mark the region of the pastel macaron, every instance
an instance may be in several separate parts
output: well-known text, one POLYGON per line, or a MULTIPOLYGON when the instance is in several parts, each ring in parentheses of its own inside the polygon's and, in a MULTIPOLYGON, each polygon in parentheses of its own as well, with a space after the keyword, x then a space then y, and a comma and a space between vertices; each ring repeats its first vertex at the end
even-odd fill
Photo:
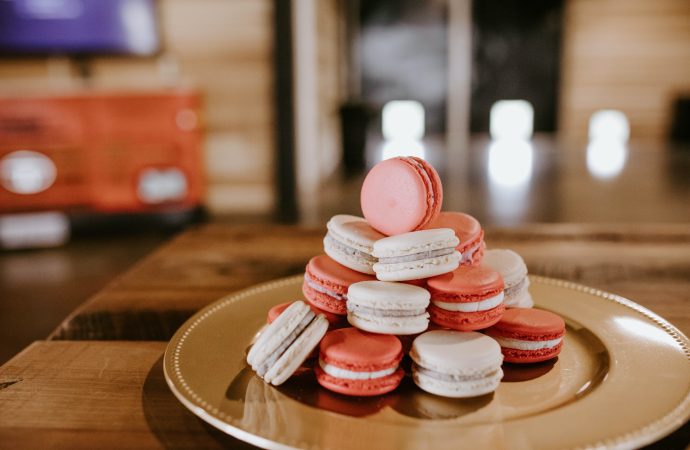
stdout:
POLYGON ((312 258, 307 264, 302 289, 304 296, 308 302, 319 309, 338 315, 347 315, 346 301, 348 288, 351 284, 362 281, 375 280, 372 276, 348 268, 338 263, 326 255, 319 255, 312 258))
POLYGON ((565 321, 555 313, 537 309, 508 309, 499 322, 484 332, 499 343, 504 356, 505 361, 515 363, 531 363, 545 361, 556 357, 562 349, 565 332, 565 321))
POLYGON ((385 235, 395 235, 425 228, 440 212, 443 199, 443 191, 440 177, 432 165, 418 157, 397 157, 380 162, 370 170, 363 183, 360 198, 363 215, 371 226, 385 235))
POLYGON ((522 257, 514 251, 506 249, 493 249, 487 250, 482 264, 486 265, 501 273, 505 286, 504 294, 505 294, 504 302, 507 308, 531 308, 534 304, 533 300, 528 290, 529 284, 528 269, 522 257))
POLYGON ((356 396, 369 396, 385 394, 397 388, 405 373, 399 366, 403 355, 401 343, 395 336, 369 333, 355 328, 344 328, 328 332, 320 343, 319 356, 318 362, 314 369, 317 381, 322 387, 341 394, 356 396))
POLYGON ((448 228, 453 229, 460 242, 456 248, 461 254, 461 258, 460 265, 475 265, 480 263, 485 252, 484 232, 478 220, 468 214, 457 212, 441 212, 437 218, 427 226, 428 229, 439 228, 448 228))
POLYGON ((454 232, 448 228, 442 228, 410 232, 384 238, 375 242, 373 252, 378 261, 373 266, 377 278, 382 281, 402 281, 413 280, 431 277, 453 271, 459 266, 460 254, 455 249, 459 241, 454 232))
POLYGON ((350 215, 335 215, 327 223, 328 231, 323 241, 325 253, 340 264, 353 270, 368 274, 374 274, 373 265, 376 261, 372 254, 374 242, 385 236, 372 228, 364 218, 350 215))
MULTIPOLYGON (((347 323, 343 316, 334 314, 316 307, 310 304, 308 305, 315 314, 322 314, 327 320, 329 324, 329 330, 335 329, 347 325, 347 323)), ((276 305, 269 309, 267 316, 267 324, 270 324, 277 319, 279 315, 283 313, 293 302, 285 302, 276 305)))
POLYGON ((428 310, 430 314, 431 321, 441 326, 462 331, 471 331, 487 328, 499 321, 505 309, 503 302, 504 283, 499 273, 492 269, 484 266, 462 266, 450 273, 429 279, 427 285, 431 295, 431 304, 428 310))
POLYGON ((449 330, 438 330, 425 333, 416 338, 412 345, 410 356, 413 361, 412 372, 414 381, 422 390, 440 396, 457 398, 474 397, 487 394, 496 390, 503 375, 501 367, 503 359, 500 347, 497 342, 489 337, 477 332, 461 332, 449 330))
POLYGON ((265 382, 275 385, 280 385, 288 379, 312 353, 328 330, 328 322, 324 316, 315 314, 303 301, 297 301, 292 304, 270 324, 265 327, 251 348, 247 356, 247 361, 252 368, 265 382))
POLYGON ((369 332, 385 334, 406 335, 421 333, 428 328, 429 316, 426 310, 430 300, 430 294, 426 289, 408 284, 378 281, 364 281, 350 285, 348 292, 347 307, 348 321, 352 326, 369 332))

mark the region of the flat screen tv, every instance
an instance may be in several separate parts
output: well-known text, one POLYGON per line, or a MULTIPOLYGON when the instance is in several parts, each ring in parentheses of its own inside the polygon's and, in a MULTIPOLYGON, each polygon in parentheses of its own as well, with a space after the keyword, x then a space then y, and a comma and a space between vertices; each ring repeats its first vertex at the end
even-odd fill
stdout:
POLYGON ((156 0, 0 0, 0 53, 15 55, 42 55, 51 54, 74 55, 117 54, 145 56, 155 54, 160 47, 156 10, 156 0))

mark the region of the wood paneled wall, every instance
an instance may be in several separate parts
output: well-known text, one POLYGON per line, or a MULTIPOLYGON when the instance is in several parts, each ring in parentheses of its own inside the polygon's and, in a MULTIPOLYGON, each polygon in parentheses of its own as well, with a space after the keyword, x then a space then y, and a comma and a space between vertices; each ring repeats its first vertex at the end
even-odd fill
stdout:
MULTIPOLYGON (((207 132, 205 148, 207 187, 206 204, 213 213, 269 213, 273 205, 274 121, 272 41, 273 37, 272 0, 159 0, 164 53, 158 58, 95 58, 91 63, 92 76, 88 86, 98 89, 143 89, 174 85, 196 86, 204 94, 204 121, 207 132)), ((14 96, 21 92, 61 91, 83 87, 73 63, 66 58, 38 58, 34 59, 0 60, 0 94, 9 92, 14 96)))
POLYGON ((566 137, 582 140, 587 138, 588 122, 592 113, 600 109, 618 109, 624 112, 630 121, 632 138, 662 139, 668 135, 674 100, 680 95, 690 96, 690 0, 568 0, 566 4, 559 128, 566 137))

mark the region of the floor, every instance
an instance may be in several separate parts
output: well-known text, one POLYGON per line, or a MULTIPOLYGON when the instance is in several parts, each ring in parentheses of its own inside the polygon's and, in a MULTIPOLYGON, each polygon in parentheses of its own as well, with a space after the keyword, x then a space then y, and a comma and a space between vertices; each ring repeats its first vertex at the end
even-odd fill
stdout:
MULTIPOLYGON (((548 136, 536 136, 529 144, 513 143, 505 148, 492 144, 486 136, 476 136, 467 151, 447 156, 439 139, 430 138, 423 142, 425 157, 435 165, 443 177, 445 192, 444 209, 466 211, 478 218, 484 225, 503 226, 532 222, 690 223, 690 147, 668 148, 651 143, 633 142, 620 153, 603 152, 610 158, 588 163, 587 146, 566 145, 548 136)), ((75 237, 65 246, 53 249, 0 252, 0 365, 34 340, 45 338, 73 309, 183 227, 180 222, 160 228, 147 223, 143 228, 135 220, 104 227, 80 223, 75 237)), ((302 221, 307 225, 322 226, 330 216, 340 213, 359 214, 359 190, 364 174, 347 178, 335 175, 324 186, 312 210, 305 214, 302 221)), ((374 139, 368 151, 369 166, 379 160, 384 143, 374 139)))

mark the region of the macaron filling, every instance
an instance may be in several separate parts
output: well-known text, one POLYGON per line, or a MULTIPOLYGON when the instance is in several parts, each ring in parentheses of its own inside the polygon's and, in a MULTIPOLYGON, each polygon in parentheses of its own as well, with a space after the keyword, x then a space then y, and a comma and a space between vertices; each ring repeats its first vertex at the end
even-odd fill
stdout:
POLYGON ((452 247, 450 248, 445 248, 434 250, 430 250, 422 252, 406 255, 401 256, 383 257, 378 259, 378 262, 382 264, 390 264, 410 262, 415 261, 427 259, 435 258, 451 254, 456 250, 452 247))
POLYGON ((526 275, 522 280, 515 284, 509 287, 506 287, 504 291, 506 296, 507 297, 511 298, 521 293, 522 290, 528 286, 528 279, 526 275))
POLYGON ((377 258, 374 257, 370 254, 349 245, 348 245, 341 240, 339 240, 330 230, 326 235, 324 239, 328 245, 341 252, 349 256, 355 256, 363 259, 373 264, 377 262, 377 258))
POLYGON ((392 374, 397 370, 398 366, 396 366, 376 371, 353 371, 341 368, 331 364, 326 363, 323 359, 319 358, 319 365, 324 372, 332 377, 353 380, 368 380, 386 377, 392 374))
POLYGON ((501 370, 499 367, 488 368, 484 370, 480 370, 467 373, 463 373, 453 374, 440 372, 435 370, 420 366, 417 362, 413 362, 412 367, 414 371, 422 375, 442 381, 451 382, 460 382, 477 381, 496 376, 501 370))
POLYGON ((340 294, 336 292, 330 290, 317 283, 317 282, 311 279, 306 272, 304 278, 307 285, 312 289, 316 291, 327 295, 337 300, 342 301, 347 301, 347 294, 340 294))
POLYGON ((475 302, 445 302, 436 300, 432 300, 432 303, 436 306, 447 311, 458 312, 474 312, 490 310, 500 305, 504 299, 504 292, 502 291, 498 293, 498 294, 481 301, 475 302))
POLYGON ((255 369, 257 373, 262 378, 268 371, 279 359, 283 354, 294 342, 316 317, 316 314, 309 310, 304 317, 290 333, 271 354, 266 357, 255 369))
POLYGON ((482 244, 481 240, 479 240, 476 245, 475 245, 468 249, 461 250, 461 258, 460 263, 462 264, 464 263, 471 262, 473 259, 474 254, 480 249, 482 244))
POLYGON ((401 309, 381 309, 350 303, 348 306, 348 310, 356 314, 359 313, 369 315, 383 317, 408 317, 421 316, 426 314, 426 308, 421 308, 405 310, 401 309))
POLYGON ((491 337, 497 341, 503 348, 507 348, 521 350, 538 350, 554 348, 558 346, 562 342, 563 338, 552 339, 550 340, 543 340, 531 341, 491 335, 491 337))

